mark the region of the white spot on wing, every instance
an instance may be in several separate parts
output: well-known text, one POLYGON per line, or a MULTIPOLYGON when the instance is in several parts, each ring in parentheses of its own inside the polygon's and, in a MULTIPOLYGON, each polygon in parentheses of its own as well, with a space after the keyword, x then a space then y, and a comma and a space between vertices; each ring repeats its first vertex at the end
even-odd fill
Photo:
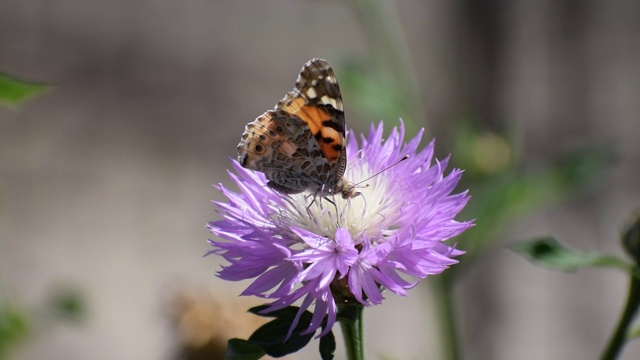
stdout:
POLYGON ((307 94, 308 98, 313 99, 317 96, 317 94, 314 88, 308 88, 307 90, 307 94))
POLYGON ((321 102, 326 105, 331 105, 335 108, 341 110, 342 110, 342 108, 341 104, 339 105, 338 106, 338 101, 335 101, 337 100, 326 95, 325 95, 321 97, 321 102))

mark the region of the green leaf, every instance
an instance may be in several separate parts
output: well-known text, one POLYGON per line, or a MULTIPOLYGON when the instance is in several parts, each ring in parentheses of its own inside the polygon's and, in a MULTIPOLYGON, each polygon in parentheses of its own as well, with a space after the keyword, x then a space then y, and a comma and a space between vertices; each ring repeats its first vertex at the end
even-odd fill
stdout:
MULTIPOLYGON (((260 347, 269 355, 275 357, 284 356, 299 350, 308 344, 314 334, 302 334, 308 327, 313 316, 311 312, 305 311, 301 314, 299 322, 292 332, 292 334, 286 342, 283 342, 299 310, 299 307, 291 306, 268 313, 260 313, 269 306, 261 305, 249 309, 250 312, 259 316, 276 318, 276 319, 264 325, 253 333, 248 341, 260 347)), ((323 360, 333 359, 336 346, 335 338, 332 332, 330 332, 320 339, 320 353, 323 360)), ((323 322, 323 330, 326 325, 326 317, 323 322)))
POLYGON ((314 334, 313 332, 308 334, 302 334, 307 328, 311 320, 312 314, 306 310, 302 315, 299 322, 292 332, 290 338, 285 341, 286 336, 290 328, 294 318, 286 316, 286 317, 277 318, 262 326, 253 333, 249 339, 250 342, 259 346, 269 355, 273 357, 281 357, 298 351, 308 344, 314 334))
POLYGON ((627 263, 623 260, 613 256, 605 255, 594 252, 586 253, 577 252, 562 245, 551 237, 547 237, 526 242, 520 242, 509 245, 509 248, 513 251, 528 258, 533 262, 541 266, 553 269, 565 271, 575 271, 581 268, 593 266, 618 268, 635 275, 632 266, 627 263))
POLYGON ((227 343, 227 347, 225 355, 225 360, 254 360, 259 359, 267 353, 258 346, 246 340, 236 338, 230 339, 227 343))
POLYGON ((334 358, 334 354, 336 347, 336 343, 334 335, 332 331, 331 331, 321 338, 319 342, 319 350, 322 360, 331 360, 334 358))
POLYGON ((0 103, 12 106, 18 105, 22 102, 43 92, 50 88, 50 85, 38 82, 29 82, 16 79, 5 74, 0 73, 0 103))
POLYGON ((262 317, 285 318, 289 318, 293 319, 296 315, 300 307, 294 306, 289 306, 285 308, 273 311, 266 313, 261 312, 269 307, 266 305, 260 305, 251 308, 248 310, 249 312, 262 317))

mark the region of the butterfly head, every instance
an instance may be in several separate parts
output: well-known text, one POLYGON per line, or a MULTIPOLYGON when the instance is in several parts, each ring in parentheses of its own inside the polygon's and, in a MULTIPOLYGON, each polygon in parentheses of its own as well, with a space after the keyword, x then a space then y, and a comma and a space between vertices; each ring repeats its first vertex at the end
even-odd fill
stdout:
POLYGON ((343 199, 347 200, 350 199, 354 198, 361 195, 361 192, 356 191, 355 189, 357 185, 358 184, 353 184, 343 178, 343 179, 338 182, 338 190, 341 194, 343 199))

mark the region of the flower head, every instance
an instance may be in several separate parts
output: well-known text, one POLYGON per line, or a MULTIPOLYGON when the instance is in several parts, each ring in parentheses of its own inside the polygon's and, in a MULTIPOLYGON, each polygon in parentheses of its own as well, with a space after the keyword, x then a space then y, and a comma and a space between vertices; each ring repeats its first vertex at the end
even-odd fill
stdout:
POLYGON ((356 188, 360 195, 350 199, 334 196, 327 198, 314 198, 312 194, 281 195, 268 188, 263 174, 242 168, 236 161, 232 161, 236 174, 229 174, 239 188, 239 192, 230 191, 221 184, 216 188, 227 198, 227 202, 215 202, 223 219, 209 223, 208 227, 219 239, 209 241, 214 248, 210 253, 218 254, 230 263, 218 272, 220 278, 233 281, 254 279, 242 294, 273 299, 266 312, 284 308, 301 299, 300 313, 314 304, 313 318, 307 332, 315 331, 327 315, 327 323, 320 336, 327 333, 335 321, 338 306, 354 304, 374 305, 382 302, 384 289, 403 296, 421 279, 441 272, 457 262, 454 258, 464 252, 442 242, 458 235, 473 225, 469 222, 459 222, 454 219, 470 199, 466 192, 451 194, 463 171, 455 169, 445 176, 448 158, 438 161, 433 158, 434 142, 418 151, 423 132, 404 144, 404 125, 394 129, 384 142, 382 122, 376 128, 372 125, 369 136, 362 135, 359 142, 351 132, 346 149, 349 162, 344 176, 354 182, 367 180, 356 188), (409 159, 397 163, 408 154, 409 159))

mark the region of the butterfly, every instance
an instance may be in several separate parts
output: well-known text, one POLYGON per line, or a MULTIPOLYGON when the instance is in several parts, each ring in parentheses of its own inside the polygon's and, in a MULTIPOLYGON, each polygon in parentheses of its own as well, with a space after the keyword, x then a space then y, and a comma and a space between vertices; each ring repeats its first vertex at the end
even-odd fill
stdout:
POLYGON ((267 186, 282 194, 295 194, 308 191, 321 197, 340 193, 345 200, 359 195, 343 176, 347 165, 345 142, 345 121, 342 98, 335 73, 326 60, 315 58, 304 64, 293 89, 274 108, 257 117, 253 122, 247 124, 238 146, 238 161, 245 168, 263 172, 268 181, 267 186))

